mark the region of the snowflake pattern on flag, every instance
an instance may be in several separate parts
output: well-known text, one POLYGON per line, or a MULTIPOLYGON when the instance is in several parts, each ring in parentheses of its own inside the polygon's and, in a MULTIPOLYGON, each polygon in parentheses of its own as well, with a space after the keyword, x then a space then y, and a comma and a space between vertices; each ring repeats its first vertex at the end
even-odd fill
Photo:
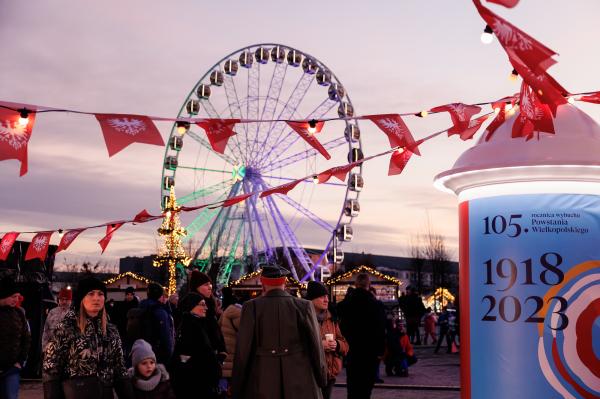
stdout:
POLYGON ((459 119, 459 121, 463 122, 467 121, 468 117, 465 113, 466 109, 465 105, 461 103, 452 103, 454 104, 449 104, 448 107, 454 112, 455 112, 459 119))
POLYGON ((12 122, 8 121, 0 121, 0 141, 5 141, 12 147, 16 150, 20 149, 27 144, 29 139, 29 135, 26 131, 26 126, 21 126, 15 122, 11 123, 12 122))
POLYGON ((520 105, 521 111, 526 118, 530 120, 541 120, 545 114, 543 112, 535 103, 537 99, 535 95, 528 87, 523 94, 520 105))
POLYGON ((9 250, 13 243, 13 240, 8 239, 4 239, 0 244, 0 253, 5 253, 9 250))
POLYGON ((507 24, 502 21, 496 20, 493 24, 493 30, 496 35, 500 41, 505 43, 508 48, 524 51, 529 51, 533 49, 532 43, 529 39, 525 37, 519 32, 514 30, 511 26, 507 24))
POLYGON ((107 121, 109 125, 119 132, 127 134, 131 136, 135 136, 140 133, 144 131, 146 127, 145 123, 141 120, 137 119, 124 117, 125 118, 118 118, 110 119, 107 121))
POLYGON ((404 133, 404 128, 395 120, 391 118, 383 118, 378 121, 382 126, 389 130, 396 135, 401 137, 404 133))
POLYGON ((64 245, 64 246, 68 246, 76 237, 79 233, 79 231, 78 230, 74 230, 69 232, 64 235, 62 241, 64 245))
POLYGON ((37 253, 44 249, 48 242, 48 237, 46 236, 38 236, 32 243, 33 246, 37 253))

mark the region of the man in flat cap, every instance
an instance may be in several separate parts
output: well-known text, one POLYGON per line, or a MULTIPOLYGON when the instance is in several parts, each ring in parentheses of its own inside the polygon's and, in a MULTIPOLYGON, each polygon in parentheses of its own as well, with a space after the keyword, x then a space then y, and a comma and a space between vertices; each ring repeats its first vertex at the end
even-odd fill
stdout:
POLYGON ((310 301, 294 297, 285 291, 286 276, 289 272, 276 265, 264 265, 261 274, 263 296, 247 302, 243 305, 232 374, 232 392, 235 399, 257 398, 270 399, 321 399, 321 387, 326 385, 326 365, 315 312, 310 301))

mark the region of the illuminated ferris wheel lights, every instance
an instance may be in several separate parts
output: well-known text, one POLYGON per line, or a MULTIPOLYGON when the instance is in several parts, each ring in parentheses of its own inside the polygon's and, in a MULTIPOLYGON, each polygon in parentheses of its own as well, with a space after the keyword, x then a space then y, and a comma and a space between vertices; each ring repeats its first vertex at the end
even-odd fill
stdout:
POLYGON ((511 73, 508 78, 509 78, 509 80, 513 82, 517 81, 517 79, 519 75, 516 69, 513 69, 511 73))
POLYGON ((319 180, 318 175, 313 175, 312 180, 314 184, 318 184, 319 182, 319 180))

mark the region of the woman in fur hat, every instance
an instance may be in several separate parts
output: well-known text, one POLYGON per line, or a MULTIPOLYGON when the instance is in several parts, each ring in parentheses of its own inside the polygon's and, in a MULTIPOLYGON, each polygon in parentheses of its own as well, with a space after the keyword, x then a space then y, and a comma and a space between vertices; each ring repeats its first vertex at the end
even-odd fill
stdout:
POLYGON ((133 393, 130 381, 125 368, 121 343, 118 331, 114 325, 109 324, 105 309, 106 285, 94 277, 86 277, 79 282, 73 303, 73 307, 59 324, 55 335, 45 348, 43 365, 44 399, 113 399, 113 387, 119 398, 133 398, 133 393))

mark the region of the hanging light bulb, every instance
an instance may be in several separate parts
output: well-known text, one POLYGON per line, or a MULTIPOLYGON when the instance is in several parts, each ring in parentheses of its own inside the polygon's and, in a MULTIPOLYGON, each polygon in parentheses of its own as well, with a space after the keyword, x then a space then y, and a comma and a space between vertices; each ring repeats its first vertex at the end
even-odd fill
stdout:
POLYGON ((403 147, 399 147, 396 151, 397 154, 402 154, 405 150, 405 148, 403 147))
POLYGON ((63 239, 62 238, 64 235, 64 233, 62 229, 59 229, 58 232, 59 239, 63 239))
POLYGON ((428 111, 422 110, 424 111, 421 111, 415 114, 415 116, 422 118, 424 118, 428 116, 428 111))
POLYGON ((575 100, 576 101, 574 97, 573 96, 569 96, 567 100, 569 104, 573 104, 571 105, 575 104, 575 100))
POLYGON ((515 68, 514 68, 509 76, 509 80, 514 82, 515 81, 516 81, 519 75, 515 68))
POLYGON ((505 107, 504 108, 506 112, 507 110, 507 112, 511 110, 513 107, 512 103, 505 103, 505 107))
POLYGON ((189 129, 190 128, 190 124, 189 122, 181 121, 177 121, 176 123, 177 131, 180 135, 184 135, 189 129))
POLYGON ((314 134, 317 132, 317 122, 315 119, 311 119, 308 123, 309 125, 308 130, 307 128, 309 134, 313 135, 314 134))
POLYGON ((312 179, 314 184, 318 184, 319 182, 319 180, 318 175, 313 175, 312 179))
POLYGON ((20 116, 18 122, 19 126, 24 127, 25 127, 28 125, 29 121, 29 110, 26 109, 26 108, 22 108, 24 109, 19 110, 20 116))
POLYGON ((168 220, 171 216, 171 211, 167 211, 165 214, 165 215, 168 220))
POLYGON ((490 26, 488 25, 486 25, 484 30, 482 34, 481 35, 481 39, 482 43, 486 44, 490 44, 493 40, 493 32, 490 26))
POLYGON ((499 114, 501 110, 500 107, 496 107, 494 108, 493 109, 493 110, 495 114, 499 114))

